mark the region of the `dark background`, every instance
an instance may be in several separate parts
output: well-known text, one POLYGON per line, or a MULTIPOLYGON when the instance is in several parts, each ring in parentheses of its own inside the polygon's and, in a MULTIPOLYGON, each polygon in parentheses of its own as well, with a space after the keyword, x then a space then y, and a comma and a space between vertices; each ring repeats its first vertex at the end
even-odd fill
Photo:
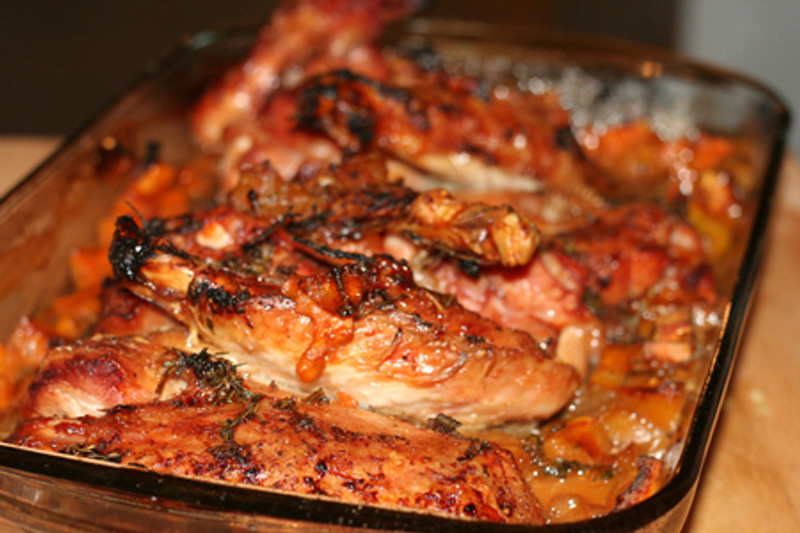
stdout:
MULTIPOLYGON (((205 29, 264 22, 276 2, 268 0, 146 0, 126 1, 102 0, 3 0, 0 29, 0 133, 47 134, 71 133, 127 89, 145 70, 149 63, 162 57, 180 41, 181 37, 205 29)), ((544 29, 607 35, 671 48, 675 47, 679 0, 430 0, 425 15, 467 20, 490 21, 528 26, 533 31, 544 29)))

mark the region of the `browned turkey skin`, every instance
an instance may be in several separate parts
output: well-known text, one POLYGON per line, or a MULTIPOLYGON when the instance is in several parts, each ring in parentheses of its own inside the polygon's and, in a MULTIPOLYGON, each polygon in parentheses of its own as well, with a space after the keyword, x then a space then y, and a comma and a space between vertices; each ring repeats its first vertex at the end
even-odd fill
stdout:
POLYGON ((384 255, 370 257, 316 248, 318 253, 331 255, 345 264, 332 267, 307 261, 306 272, 266 265, 257 277, 213 266, 142 228, 129 218, 120 220, 110 256, 117 276, 130 291, 162 307, 206 341, 228 352, 252 378, 266 383, 275 380, 294 391, 306 391, 321 386, 332 393, 343 392, 365 406, 420 422, 443 412, 471 428, 548 417, 563 406, 578 383, 574 369, 546 357, 529 335, 502 327, 462 308, 455 300, 416 286, 407 265, 384 255))
POLYGON ((528 218, 506 205, 490 205, 474 200, 461 200, 441 188, 417 193, 389 175, 385 160, 373 151, 347 158, 339 165, 310 169, 288 182, 267 163, 243 170, 240 182, 229 194, 229 204, 244 213, 249 213, 268 223, 274 223, 288 216, 292 219, 288 227, 292 234, 325 246, 368 254, 380 253, 381 246, 378 239, 386 235, 397 235, 410 240, 419 248, 431 250, 447 256, 483 265, 501 265, 509 267, 527 264, 531 259, 539 242, 538 230, 528 218))
MULTIPOLYGON (((541 203, 560 201, 524 192, 488 195, 489 204, 474 200, 475 195, 453 196, 440 189, 417 194, 389 178, 381 159, 371 155, 358 155, 329 170, 314 169, 287 183, 268 166, 248 168, 229 196, 230 203, 270 224, 279 221, 291 205, 291 220, 284 228, 293 235, 327 248, 368 255, 387 254, 409 261, 416 282, 427 288, 456 296, 461 305, 504 326, 524 330, 578 369, 585 370, 592 352, 602 343, 604 331, 599 319, 614 321, 619 314, 647 315, 660 321, 658 307, 708 305, 715 300, 713 277, 696 230, 656 205, 644 203, 602 209, 583 207, 583 215, 549 214, 541 238, 530 220, 543 220, 546 209, 541 203)), ((688 344, 673 347, 686 353, 688 344)))
POLYGON ((280 85, 290 85, 293 77, 309 75, 339 65, 364 65, 365 70, 374 70, 376 50, 371 46, 384 24, 411 14, 421 2, 417 0, 294 0, 283 3, 273 15, 270 24, 265 26, 251 52, 239 65, 229 70, 217 84, 206 92, 196 107, 193 117, 195 130, 200 141, 210 146, 221 141, 226 126, 248 117, 260 107, 264 99, 280 85))
POLYGON ((347 153, 377 148, 392 157, 421 168, 432 174, 473 189, 519 188, 531 189, 535 180, 556 188, 576 192, 585 186, 591 169, 583 165, 577 145, 571 138, 568 117, 550 98, 515 92, 500 98, 470 80, 450 77, 439 70, 424 71, 418 68, 413 76, 395 76, 386 82, 346 70, 336 70, 311 78, 297 89, 297 122, 300 127, 326 135, 347 153))
POLYGON ((21 413, 22 418, 48 417, 52 416, 59 417, 102 416, 106 410, 121 404, 146 403, 156 399, 155 392, 162 377, 164 346, 190 348, 186 331, 177 329, 153 334, 147 337, 135 336, 99 336, 50 350, 42 364, 42 369, 30 386, 21 413))
MULTIPOLYGON (((230 362, 209 355, 206 351, 191 353, 163 347, 137 357, 138 363, 158 369, 146 386, 136 391, 132 386, 113 399, 95 391, 96 400, 108 409, 103 415, 76 417, 64 411, 60 416, 34 418, 21 424, 8 441, 29 447, 104 460, 181 475, 228 481, 299 493, 328 496, 350 502, 391 505, 501 522, 543 523, 541 508, 519 473, 511 454, 487 442, 459 437, 453 430, 458 426, 445 418, 428 430, 388 417, 331 403, 320 391, 303 398, 282 393, 275 387, 246 385, 230 362), (169 387, 181 391, 167 399, 158 399, 169 387)), ((115 351, 103 340, 88 340, 72 350, 72 364, 128 364, 136 341, 121 339, 115 351)), ((97 382, 100 391, 112 389, 115 379, 109 375, 107 383, 97 382)), ((62 366, 51 359, 51 368, 62 366)))

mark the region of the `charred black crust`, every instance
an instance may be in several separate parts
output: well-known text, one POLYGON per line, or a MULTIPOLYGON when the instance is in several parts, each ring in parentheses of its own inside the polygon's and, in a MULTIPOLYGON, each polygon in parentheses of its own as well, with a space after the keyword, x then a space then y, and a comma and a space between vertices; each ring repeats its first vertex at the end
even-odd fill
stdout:
POLYGON ((349 132, 356 140, 360 150, 374 141, 376 123, 372 115, 373 111, 368 103, 360 95, 357 87, 352 91, 346 93, 347 85, 359 86, 376 92, 378 97, 396 101, 404 107, 414 125, 424 132, 430 127, 425 110, 427 106, 405 89, 394 87, 346 69, 341 69, 324 74, 310 80, 301 91, 298 100, 298 111, 296 117, 298 126, 319 133, 327 133, 328 117, 321 115, 321 103, 325 100, 334 101, 342 105, 335 106, 334 113, 344 111, 344 123, 349 132))
POLYGON ((122 216, 116 220, 116 228, 108 256, 116 279, 126 279, 130 281, 140 281, 139 271, 146 261, 154 255, 153 243, 149 235, 142 231, 131 216, 122 216))
POLYGON ((346 114, 346 124, 348 129, 358 140, 360 146, 367 146, 373 142, 375 130, 375 120, 367 114, 362 112, 348 111, 346 114))
POLYGON ((478 279, 481 275, 481 266, 475 261, 465 259, 461 258, 463 259, 458 259, 458 269, 473 279, 478 279))
POLYGON ((195 304, 203 300, 207 301, 212 312, 216 314, 227 312, 231 312, 239 314, 246 312, 243 305, 250 300, 251 296, 247 289, 241 289, 233 293, 206 280, 199 281, 193 281, 189 288, 188 295, 191 302, 195 304))
POLYGON ((132 216, 125 215, 117 218, 115 233, 109 251, 108 257, 115 277, 119 280, 126 280, 136 282, 144 282, 139 273, 143 265, 159 251, 165 252, 181 258, 190 258, 189 254, 177 249, 169 243, 156 239, 166 231, 164 223, 161 219, 154 219, 144 222, 141 229, 132 216))

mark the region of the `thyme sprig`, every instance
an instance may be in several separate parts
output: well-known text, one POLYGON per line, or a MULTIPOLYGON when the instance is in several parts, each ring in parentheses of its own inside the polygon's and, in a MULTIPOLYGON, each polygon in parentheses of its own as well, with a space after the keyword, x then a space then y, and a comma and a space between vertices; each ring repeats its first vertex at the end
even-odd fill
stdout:
POLYGON ((84 458, 107 461, 117 463, 121 462, 123 454, 117 451, 114 451, 106 453, 99 450, 96 444, 87 444, 83 445, 79 444, 71 444, 61 452, 69 455, 84 458))
POLYGON ((187 353, 174 347, 169 353, 174 356, 164 364, 165 369, 156 391, 159 397, 166 383, 171 379, 181 377, 186 370, 191 371, 200 386, 212 390, 212 402, 216 405, 223 405, 234 402, 243 403, 250 401, 255 394, 244 386, 244 382, 238 373, 236 365, 221 357, 211 355, 205 347, 199 353, 187 353))
POLYGON ((220 434, 226 442, 233 443, 235 429, 241 424, 257 417, 260 401, 264 398, 264 394, 257 394, 246 388, 243 380, 237 370, 237 366, 224 358, 212 355, 205 348, 197 353, 187 353, 181 350, 172 348, 169 353, 173 356, 164 364, 165 370, 157 390, 159 395, 169 379, 181 377, 185 371, 191 371, 198 385, 211 391, 211 404, 220 406, 234 403, 243 404, 244 408, 236 417, 220 423, 221 427, 220 434))

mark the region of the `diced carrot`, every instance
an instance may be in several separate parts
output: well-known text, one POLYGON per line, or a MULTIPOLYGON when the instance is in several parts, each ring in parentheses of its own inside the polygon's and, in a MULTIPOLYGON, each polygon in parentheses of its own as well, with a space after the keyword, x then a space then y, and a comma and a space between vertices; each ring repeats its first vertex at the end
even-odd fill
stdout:
POLYGON ((611 450, 611 444, 602 426, 593 417, 583 416, 566 421, 562 427, 545 435, 542 448, 546 456, 550 458, 556 458, 586 464, 592 464, 601 463, 607 460, 607 455, 611 450))
POLYGON ((605 134, 601 137, 597 151, 602 152, 604 156, 613 158, 620 157, 631 152, 635 147, 647 144, 653 144, 657 142, 657 138, 651 129, 642 121, 637 121, 628 124, 608 129, 605 134))
POLYGON ((91 287, 99 287, 105 278, 111 275, 111 266, 108 260, 107 249, 96 247, 84 247, 73 251, 70 255, 70 264, 73 282, 78 289, 85 289, 91 287))
POLYGON ((734 151, 735 147, 731 140, 720 137, 715 137, 704 135, 699 138, 694 147, 694 156, 691 162, 692 166, 698 170, 708 169, 720 166, 725 158, 729 157, 734 151))
POLYGON ((590 378, 590 382, 601 387, 613 389, 623 385, 626 377, 632 368, 634 358, 638 356, 641 349, 641 345, 627 345, 613 344, 605 347, 602 352, 598 363, 590 378))
POLYGON ((660 385, 656 388, 622 388, 617 391, 618 404, 634 411, 655 424, 660 428, 667 431, 673 431, 677 428, 680 421, 680 416, 686 403, 687 396, 684 387, 679 384, 660 385))
POLYGON ((83 335, 88 327, 98 319, 101 307, 101 303, 98 297, 99 287, 91 286, 60 297, 54 301, 50 311, 56 318, 54 325, 55 332, 58 336, 70 339, 76 339, 83 335))

